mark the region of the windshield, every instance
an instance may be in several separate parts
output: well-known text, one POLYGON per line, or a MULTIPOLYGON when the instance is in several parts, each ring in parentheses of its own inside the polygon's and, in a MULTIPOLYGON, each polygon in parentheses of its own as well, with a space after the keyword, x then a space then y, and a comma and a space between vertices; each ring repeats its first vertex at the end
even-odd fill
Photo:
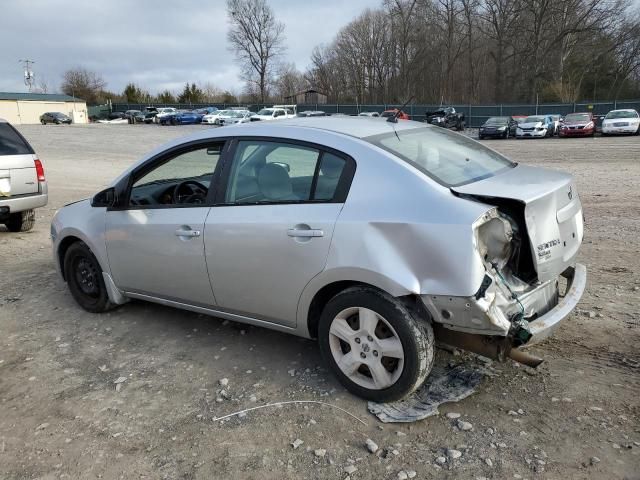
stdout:
POLYGON ((526 118, 523 123, 532 123, 543 122, 544 124, 545 119, 544 117, 538 116, 530 116, 526 118))
POLYGON ((66 118, 66 115, 62 113, 58 112, 55 112, 51 114, 52 116, 60 118, 66 118))
POLYGON ((608 113, 605 117, 605 119, 626 118, 637 118, 638 114, 634 111, 624 111, 620 110, 622 111, 612 111, 608 113))
POLYGON ((591 120, 590 115, 588 114, 569 114, 565 117, 564 121, 565 123, 570 122, 587 122, 591 120))
POLYGON ((496 152, 465 136, 439 128, 422 127, 417 129, 400 130, 382 134, 363 139, 395 155, 418 169, 444 186, 451 187, 463 185, 493 176, 502 171, 516 165, 496 152))
POLYGON ((245 116, 247 112, 243 111, 232 111, 229 116, 233 118, 239 118, 245 116))
POLYGON ((487 125, 506 125, 509 121, 508 117, 490 117, 486 122, 487 125))
POLYGON ((256 114, 259 115, 264 115, 269 116, 273 115, 274 110, 272 109, 262 109, 256 114))

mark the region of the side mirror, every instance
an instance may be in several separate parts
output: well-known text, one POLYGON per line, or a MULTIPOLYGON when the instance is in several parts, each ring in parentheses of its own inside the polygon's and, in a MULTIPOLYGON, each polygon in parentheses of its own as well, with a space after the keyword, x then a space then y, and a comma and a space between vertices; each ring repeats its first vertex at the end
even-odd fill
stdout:
POLYGON ((91 203, 91 207, 111 207, 115 202, 116 195, 115 194, 115 190, 112 186, 98 193, 92 198, 91 203))

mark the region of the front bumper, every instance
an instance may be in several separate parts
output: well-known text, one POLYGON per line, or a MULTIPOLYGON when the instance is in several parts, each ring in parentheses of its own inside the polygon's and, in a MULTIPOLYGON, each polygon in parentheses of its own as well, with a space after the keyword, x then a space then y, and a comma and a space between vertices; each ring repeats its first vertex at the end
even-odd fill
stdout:
POLYGON ((532 130, 534 131, 517 131, 516 133, 516 137, 519 138, 543 138, 547 136, 547 130, 538 131, 532 130))
POLYGON ((559 137, 575 137, 592 136, 595 132, 595 128, 585 129, 576 128, 574 129, 559 129, 559 137))
POLYGON ((567 281, 566 293, 554 308, 542 316, 528 323, 530 332, 532 336, 526 344, 525 347, 536 344, 552 336, 559 326, 561 322, 567 318, 572 312, 580 300, 584 292, 586 284, 586 267, 581 264, 576 264, 575 267, 571 267, 561 274, 567 281))
POLYGON ((607 134, 633 134, 637 132, 638 128, 636 125, 632 125, 628 126, 619 127, 611 126, 602 126, 602 133, 607 134))

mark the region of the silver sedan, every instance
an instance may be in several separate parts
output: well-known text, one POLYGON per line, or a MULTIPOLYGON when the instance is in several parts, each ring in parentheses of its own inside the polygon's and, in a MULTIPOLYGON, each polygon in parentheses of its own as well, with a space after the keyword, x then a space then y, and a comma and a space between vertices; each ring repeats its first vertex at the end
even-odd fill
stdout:
POLYGON ((150 153, 92 198, 64 206, 53 218, 51 229, 55 262, 77 303, 89 312, 104 312, 131 299, 139 299, 317 339, 322 354, 341 382, 356 395, 381 402, 403 398, 423 383, 432 368, 435 340, 495 359, 510 358, 535 367, 540 361, 523 348, 548 337, 571 312, 584 292, 586 269, 575 262, 583 235, 582 207, 571 175, 514 163, 492 150, 460 134, 416 122, 368 118, 328 117, 253 123, 194 134, 172 142, 150 153))

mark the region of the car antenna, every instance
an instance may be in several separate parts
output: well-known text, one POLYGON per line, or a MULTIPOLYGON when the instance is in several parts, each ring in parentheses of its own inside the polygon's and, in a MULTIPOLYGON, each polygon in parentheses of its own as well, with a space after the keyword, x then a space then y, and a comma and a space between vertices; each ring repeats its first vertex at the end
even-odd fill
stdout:
POLYGON ((396 123, 398 118, 400 114, 407 105, 408 104, 414 99, 414 96, 411 96, 397 111, 394 115, 387 118, 387 122, 396 123))

